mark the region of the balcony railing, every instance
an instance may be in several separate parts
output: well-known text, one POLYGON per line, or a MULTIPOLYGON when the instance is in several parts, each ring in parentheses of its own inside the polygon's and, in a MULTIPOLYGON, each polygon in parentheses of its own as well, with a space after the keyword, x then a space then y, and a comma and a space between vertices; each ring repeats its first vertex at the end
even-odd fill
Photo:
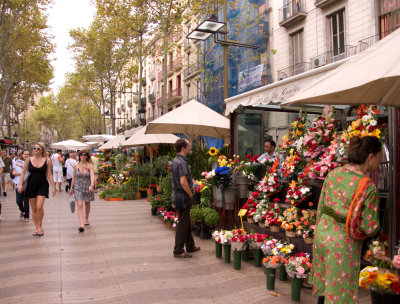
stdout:
POLYGON ((339 0, 317 0, 314 2, 314 6, 318 8, 322 8, 327 6, 335 2, 339 2, 339 0))
POLYGON ((200 70, 200 66, 199 62, 197 62, 190 65, 186 68, 185 67, 184 74, 184 78, 185 80, 192 77, 196 76, 199 72, 200 70))
MULTIPOLYGON (((167 102, 171 102, 178 99, 182 98, 182 90, 181 88, 177 88, 167 93, 167 102)), ((157 102, 156 102, 158 107, 161 107, 163 104, 163 98, 162 96, 158 98, 157 97, 157 102)))
POLYGON ((154 104, 155 100, 155 95, 154 94, 150 94, 149 93, 148 98, 149 103, 154 104))
POLYGON ((157 75, 158 81, 161 81, 163 79, 164 75, 164 70, 163 69, 159 71, 158 70, 157 75))
POLYGON ((303 73, 311 69, 311 63, 309 62, 302 62, 288 67, 284 69, 278 71, 278 80, 282 80, 287 78, 293 76, 303 73))
POLYGON ((338 49, 333 50, 315 57, 310 58, 311 60, 312 68, 315 68, 331 63, 350 57, 356 54, 357 50, 357 46, 346 45, 344 48, 338 49))
POLYGON ((177 58, 176 60, 171 63, 173 64, 168 65, 168 70, 169 72, 172 71, 180 69, 182 66, 182 62, 181 58, 177 58))
POLYGON ((279 25, 283 27, 287 27, 305 18, 307 14, 306 13, 305 0, 293 0, 286 5, 279 9, 279 25))
POLYGON ((184 42, 184 49, 185 51, 189 50, 191 46, 190 41, 189 39, 185 39, 184 42))
POLYGON ((383 38, 390 34, 397 29, 399 28, 397 27, 385 32, 368 37, 359 41, 359 52, 361 52, 365 50, 383 38))

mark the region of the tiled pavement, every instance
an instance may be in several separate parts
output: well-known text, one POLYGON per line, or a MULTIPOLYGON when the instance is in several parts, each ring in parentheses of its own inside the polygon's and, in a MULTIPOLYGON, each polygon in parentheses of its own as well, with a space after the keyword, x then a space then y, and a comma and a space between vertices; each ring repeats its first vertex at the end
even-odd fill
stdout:
MULTIPOLYGON (((24 224, 18 217, 18 209, 15 203, 15 194, 10 191, 7 198, 2 197, 3 210, 0 225, 0 303, 42 303, 190 303, 293 303, 290 299, 290 283, 276 281, 276 291, 283 297, 274 297, 265 288, 265 276, 261 268, 255 268, 251 262, 243 262, 241 271, 234 270, 232 265, 215 258, 214 245, 212 241, 195 238, 196 244, 201 246, 201 251, 195 253, 192 259, 178 259, 173 257, 174 232, 163 225, 157 217, 151 217, 148 203, 144 200, 116 202, 107 202, 100 200, 93 202, 89 226, 84 233, 79 233, 77 214, 71 214, 67 193, 59 193, 45 202, 44 237, 33 237, 34 226, 32 221, 24 224)), ((302 303, 316 303, 309 289, 302 289, 302 303)), ((370 303, 368 292, 361 294, 361 303, 370 303)))

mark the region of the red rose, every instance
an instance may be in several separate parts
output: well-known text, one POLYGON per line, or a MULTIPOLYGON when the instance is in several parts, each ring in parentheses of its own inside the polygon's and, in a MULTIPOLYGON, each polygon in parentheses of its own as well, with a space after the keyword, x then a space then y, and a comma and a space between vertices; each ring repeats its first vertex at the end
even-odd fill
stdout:
POLYGON ((325 137, 324 140, 324 142, 329 142, 330 141, 329 137, 325 137))
POLYGON ((273 201, 275 202, 279 202, 281 200, 278 198, 274 198, 273 201))
POLYGON ((369 126, 368 130, 369 128, 369 131, 374 131, 375 129, 375 127, 373 126, 369 126))
POLYGON ((253 192, 252 195, 255 199, 256 198, 259 196, 259 193, 257 192, 253 192))
POLYGON ((400 282, 394 282, 392 285, 392 291, 397 294, 400 293, 400 282))
POLYGON ((359 127, 359 130, 362 131, 365 129, 365 126, 363 125, 359 127))

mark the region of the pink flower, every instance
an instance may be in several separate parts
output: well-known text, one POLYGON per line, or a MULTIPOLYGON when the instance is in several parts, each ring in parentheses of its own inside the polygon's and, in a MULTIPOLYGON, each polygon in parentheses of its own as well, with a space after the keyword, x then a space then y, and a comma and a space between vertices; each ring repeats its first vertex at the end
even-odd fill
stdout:
POLYGON ((400 269, 400 255, 395 255, 393 259, 393 266, 398 269, 400 269))
POLYGON ((304 274, 305 271, 303 267, 301 266, 300 266, 296 268, 297 273, 301 275, 304 274))

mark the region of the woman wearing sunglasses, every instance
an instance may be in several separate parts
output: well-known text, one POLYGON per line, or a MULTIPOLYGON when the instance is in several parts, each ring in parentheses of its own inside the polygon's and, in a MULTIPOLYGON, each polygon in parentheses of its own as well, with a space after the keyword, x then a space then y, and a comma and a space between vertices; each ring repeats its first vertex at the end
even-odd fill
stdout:
POLYGON ((45 198, 49 198, 49 181, 53 189, 53 196, 56 196, 56 187, 53 178, 51 168, 52 170, 52 164, 50 159, 47 154, 44 143, 37 142, 39 143, 34 144, 33 153, 33 157, 30 157, 28 161, 25 161, 20 180, 18 190, 19 194, 23 192, 23 183, 27 170, 30 174, 28 178, 25 194, 28 198, 31 206, 32 216, 36 229, 32 236, 43 236, 42 224, 44 215, 44 209, 43 209, 45 198))
POLYGON ((79 162, 74 167, 74 171, 71 186, 70 195, 74 194, 75 199, 77 203, 78 209, 78 215, 80 223, 79 232, 84 232, 84 225, 89 225, 90 201, 94 201, 94 191, 93 193, 95 179, 94 178, 94 169, 93 165, 91 161, 90 155, 88 150, 81 150, 78 152, 79 158, 79 162), (83 216, 83 202, 85 202, 85 222, 83 216))

